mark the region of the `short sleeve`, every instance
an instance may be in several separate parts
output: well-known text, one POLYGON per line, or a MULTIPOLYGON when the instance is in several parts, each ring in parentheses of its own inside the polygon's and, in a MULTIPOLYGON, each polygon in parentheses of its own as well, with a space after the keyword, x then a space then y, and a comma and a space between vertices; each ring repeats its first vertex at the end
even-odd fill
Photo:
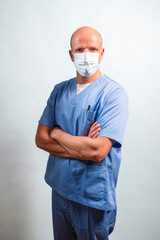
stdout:
POLYGON ((42 124, 48 127, 53 128, 55 125, 55 118, 54 109, 55 99, 56 93, 55 86, 49 97, 47 101, 47 103, 45 107, 41 116, 41 117, 38 122, 41 124, 42 124))
POLYGON ((120 88, 119 88, 115 90, 114 90, 109 97, 104 103, 102 108, 97 119, 97 123, 101 124, 101 129, 99 134, 98 137, 102 136, 115 140, 115 142, 112 147, 120 148, 122 146, 122 142, 124 137, 125 130, 128 117, 128 96, 125 90, 120 88))

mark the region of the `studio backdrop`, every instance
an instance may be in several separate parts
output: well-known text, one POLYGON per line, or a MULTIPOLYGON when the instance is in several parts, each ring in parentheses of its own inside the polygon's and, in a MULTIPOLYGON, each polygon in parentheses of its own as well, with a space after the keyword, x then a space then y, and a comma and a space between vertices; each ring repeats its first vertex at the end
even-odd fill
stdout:
POLYGON ((101 71, 122 85, 127 91, 129 98, 129 117, 122 149, 122 158, 117 187, 117 205, 118 209, 116 225, 114 231, 110 236, 110 240, 160 240, 160 234, 160 173, 160 92, 160 72, 159 68, 160 56, 160 2, 156 0, 124 0, 118 1, 98 0, 79 1, 51 0, 0 0, 0 7, 0 101, 1 114, 0 121, 1 130, 0 141, 0 240, 52 240, 51 189, 44 181, 48 153, 37 148, 35 144, 35 136, 39 120, 48 98, 55 84, 76 76, 75 68, 68 54, 70 39, 73 32, 81 26, 90 26, 98 30, 102 35, 105 54, 101 64, 101 71))

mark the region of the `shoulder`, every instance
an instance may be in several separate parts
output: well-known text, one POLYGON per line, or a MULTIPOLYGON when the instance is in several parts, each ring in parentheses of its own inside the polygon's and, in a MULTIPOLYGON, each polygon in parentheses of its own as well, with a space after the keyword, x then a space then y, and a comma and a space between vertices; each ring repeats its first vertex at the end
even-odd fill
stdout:
POLYGON ((54 89, 53 87, 52 94, 53 92, 56 93, 63 90, 64 89, 66 89, 66 87, 70 86, 75 78, 70 78, 72 79, 61 81, 63 82, 57 83, 58 84, 54 85, 54 89))
POLYGON ((104 97, 106 101, 107 101, 118 98, 123 98, 127 100, 128 102, 128 95, 125 89, 121 84, 110 78, 106 75, 105 74, 106 81, 107 79, 107 84, 104 89, 104 97))

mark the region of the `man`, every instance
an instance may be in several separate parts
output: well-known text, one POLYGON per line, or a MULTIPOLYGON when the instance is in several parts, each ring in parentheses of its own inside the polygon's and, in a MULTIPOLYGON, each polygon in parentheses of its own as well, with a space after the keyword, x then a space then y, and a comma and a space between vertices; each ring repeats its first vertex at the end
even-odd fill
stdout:
POLYGON ((76 68, 76 77, 60 83, 56 85, 51 93, 39 122, 36 137, 36 145, 40 148, 50 153, 45 174, 45 181, 52 187, 52 211, 54 236, 55 240, 67 240, 71 239, 84 240, 106 240, 114 228, 117 210, 115 192, 121 158, 121 147, 128 116, 128 97, 123 87, 100 72, 99 66, 104 54, 104 48, 102 48, 102 38, 99 32, 90 27, 81 27, 74 32, 71 38, 71 49, 69 52, 71 58, 76 68))

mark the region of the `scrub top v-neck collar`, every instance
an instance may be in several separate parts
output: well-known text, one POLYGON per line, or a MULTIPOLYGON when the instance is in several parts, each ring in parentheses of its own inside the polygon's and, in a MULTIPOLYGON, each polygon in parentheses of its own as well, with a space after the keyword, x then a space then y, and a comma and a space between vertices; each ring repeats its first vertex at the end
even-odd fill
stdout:
POLYGON ((77 84, 77 78, 76 76, 73 80, 72 89, 71 104, 75 104, 79 102, 82 98, 83 100, 83 96, 91 91, 98 83, 101 78, 103 78, 104 74, 102 74, 102 75, 90 84, 77 95, 77 90, 76 92, 77 84))

